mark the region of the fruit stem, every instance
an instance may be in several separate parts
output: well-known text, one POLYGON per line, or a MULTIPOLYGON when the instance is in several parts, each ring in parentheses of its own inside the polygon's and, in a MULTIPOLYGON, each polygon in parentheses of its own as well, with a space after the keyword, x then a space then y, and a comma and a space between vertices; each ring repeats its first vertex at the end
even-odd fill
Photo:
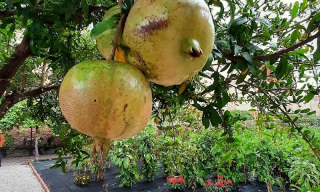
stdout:
POLYGON ((185 54, 186 53, 191 56, 192 61, 193 60, 197 58, 200 58, 203 53, 203 52, 200 47, 199 42, 194 39, 186 39, 182 44, 182 50, 185 54))
MULTIPOLYGON (((125 13, 121 13, 121 17, 119 23, 118 23, 114 39, 113 40, 113 46, 112 53, 109 58, 110 61, 114 60, 115 55, 117 46, 118 46, 118 43, 120 35, 122 32, 123 27, 125 22, 126 15, 125 13)), ((120 1, 119 2, 120 4, 120 1)))

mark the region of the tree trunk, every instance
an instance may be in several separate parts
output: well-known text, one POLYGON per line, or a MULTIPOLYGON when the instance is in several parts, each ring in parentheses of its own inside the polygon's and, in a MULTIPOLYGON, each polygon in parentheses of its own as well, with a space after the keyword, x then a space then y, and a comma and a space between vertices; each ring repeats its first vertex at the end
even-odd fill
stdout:
POLYGON ((6 65, 0 70, 0 97, 3 96, 10 82, 10 79, 15 75, 19 68, 24 62, 28 57, 32 55, 32 52, 30 48, 30 40, 28 37, 24 37, 24 38, 21 43, 17 46, 14 52, 8 60, 6 65))
POLYGON ((35 142, 35 157, 34 161, 37 162, 39 159, 38 144, 38 138, 39 128, 37 125, 36 127, 35 142))
POLYGON ((33 130, 31 126, 30 130, 31 128, 30 139, 30 149, 29 147, 30 151, 30 156, 33 155, 32 144, 32 130, 33 130))

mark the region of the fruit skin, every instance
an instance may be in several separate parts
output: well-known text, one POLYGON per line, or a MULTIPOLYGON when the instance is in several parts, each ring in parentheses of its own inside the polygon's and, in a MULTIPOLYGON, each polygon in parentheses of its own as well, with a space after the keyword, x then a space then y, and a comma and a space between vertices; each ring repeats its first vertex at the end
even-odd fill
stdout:
MULTIPOLYGON (((97 47, 99 51, 105 59, 109 59, 112 53, 113 46, 112 45, 114 37, 116 32, 116 28, 115 28, 104 31, 102 34, 101 34, 95 37, 97 43, 97 47)), ((103 21, 107 21, 108 20, 113 16, 119 14, 120 14, 121 10, 119 6, 115 6, 108 10, 103 19, 103 21)))
POLYGON ((211 13, 206 3, 202 0, 138 0, 132 8, 129 14, 124 28, 123 39, 122 43, 131 49, 126 54, 126 58, 127 62, 134 65, 142 71, 149 81, 165 86, 169 86, 181 83, 192 77, 203 68, 213 48, 214 40, 214 27, 211 13))
POLYGON ((137 134, 145 127, 151 115, 152 107, 152 99, 151 90, 148 82, 141 72, 132 65, 111 61, 93 61, 89 60, 81 63, 73 67, 66 75, 61 85, 59 95, 59 102, 61 110, 70 125, 77 130, 82 133, 92 136, 95 140, 104 142, 105 137, 111 140, 127 138, 137 134))

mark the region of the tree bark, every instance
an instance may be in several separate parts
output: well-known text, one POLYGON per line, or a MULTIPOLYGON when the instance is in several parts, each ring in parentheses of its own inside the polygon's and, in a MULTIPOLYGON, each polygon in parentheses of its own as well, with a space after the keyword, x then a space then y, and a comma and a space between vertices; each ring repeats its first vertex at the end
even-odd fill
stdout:
POLYGON ((3 18, 9 17, 15 15, 16 11, 15 13, 15 10, 9 10, 5 11, 0 11, 0 20, 5 19, 3 18))
POLYGON ((2 119, 9 109, 15 105, 17 103, 27 98, 28 97, 35 97, 39 95, 48 91, 54 90, 58 90, 60 87, 60 85, 55 85, 53 86, 46 87, 42 88, 39 88, 23 92, 19 92, 18 90, 15 91, 11 94, 5 97, 5 98, 1 104, 0 107, 0 120, 2 119))
POLYGON ((30 48, 30 40, 28 37, 24 37, 22 41, 16 48, 14 52, 8 60, 6 65, 0 70, 0 97, 3 96, 10 82, 10 79, 15 75, 19 68, 24 62, 28 57, 32 55, 32 52, 30 48))
POLYGON ((32 144, 32 132, 33 130, 31 126, 30 130, 31 128, 30 137, 30 144, 29 142, 30 146, 30 152, 29 150, 30 156, 33 155, 32 144))
POLYGON ((38 140, 39 128, 40 127, 36 126, 35 141, 35 156, 34 160, 36 163, 39 159, 38 144, 38 140))

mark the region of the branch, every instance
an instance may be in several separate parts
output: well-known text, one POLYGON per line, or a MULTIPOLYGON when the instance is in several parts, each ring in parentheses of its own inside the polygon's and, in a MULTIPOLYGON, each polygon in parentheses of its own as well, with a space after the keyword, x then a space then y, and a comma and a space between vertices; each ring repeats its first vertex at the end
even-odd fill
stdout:
POLYGON ((9 16, 11 16, 15 15, 15 10, 10 10, 6 11, 0 11, 0 20, 1 20, 9 16))
POLYGON ((258 56, 253 58, 255 60, 263 61, 265 60, 276 59, 287 53, 296 49, 310 42, 319 37, 320 37, 320 32, 319 32, 312 36, 310 36, 306 39, 288 48, 277 52, 272 54, 262 56, 258 56))
POLYGON ((115 36, 113 40, 113 45, 112 54, 110 55, 109 60, 114 60, 115 55, 118 44, 118 39, 119 41, 120 34, 123 28, 125 22, 126 14, 122 12, 122 0, 119 0, 118 4, 119 4, 121 11, 121 17, 119 22, 117 26, 115 36))
MULTIPOLYGON (((281 50, 272 54, 259 56, 254 57, 253 60, 262 61, 273 59, 275 59, 279 58, 283 55, 289 52, 293 51, 298 48, 310 42, 319 37, 320 37, 320 30, 319 32, 312 36, 310 36, 306 39, 286 49, 282 50, 281 50)), ((222 52, 223 57, 231 61, 235 61, 235 62, 243 60, 245 61, 244 57, 236 56, 226 53, 222 52)))
POLYGON ((232 55, 222 52, 223 57, 231 61, 238 61, 243 60, 245 59, 239 56, 236 56, 232 55))
POLYGON ((122 30, 126 16, 126 15, 124 12, 121 16, 119 23, 118 23, 115 36, 113 40, 113 46, 112 53, 109 58, 109 60, 114 60, 116 49, 118 45, 118 41, 120 36, 120 34, 122 30))
POLYGON ((32 55, 32 52, 30 48, 30 41, 28 37, 24 37, 24 38, 21 43, 17 46, 14 52, 8 60, 6 65, 0 70, 0 97, 3 95, 7 88, 10 82, 10 79, 15 75, 19 68, 24 62, 28 57, 32 55))
POLYGON ((30 90, 27 90, 21 93, 21 92, 17 90, 13 91, 13 93, 5 97, 5 98, 1 104, 0 107, 0 118, 1 120, 11 107, 12 107, 17 103, 29 97, 35 97, 46 92, 53 90, 58 90, 60 87, 60 85, 54 85, 52 86, 51 86, 43 88, 38 88, 30 90))

